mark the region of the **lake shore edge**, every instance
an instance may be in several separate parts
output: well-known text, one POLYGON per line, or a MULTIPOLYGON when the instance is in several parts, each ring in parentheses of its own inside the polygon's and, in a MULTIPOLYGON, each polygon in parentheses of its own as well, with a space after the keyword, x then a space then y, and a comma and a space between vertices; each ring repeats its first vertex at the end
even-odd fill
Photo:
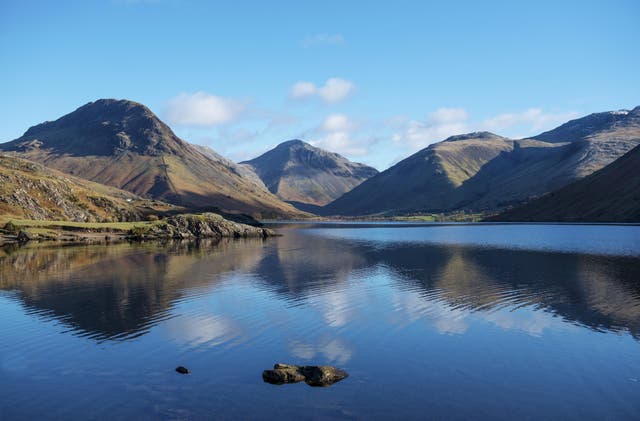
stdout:
POLYGON ((170 217, 165 220, 151 221, 121 222, 89 223, 61 221, 9 220, 0 231, 0 246, 7 244, 25 243, 31 241, 40 241, 92 243, 106 243, 124 241, 162 240, 173 239, 188 239, 192 240, 203 239, 238 238, 265 238, 275 236, 275 232, 267 228, 254 225, 232 221, 214 213, 204 213, 202 214, 182 214, 170 217))

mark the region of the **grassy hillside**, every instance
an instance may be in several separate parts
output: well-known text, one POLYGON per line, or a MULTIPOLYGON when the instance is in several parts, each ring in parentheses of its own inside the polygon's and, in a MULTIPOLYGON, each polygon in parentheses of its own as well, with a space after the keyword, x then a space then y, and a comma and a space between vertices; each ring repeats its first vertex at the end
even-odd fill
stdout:
POLYGON ((149 197, 192 208, 214 207, 231 212, 242 212, 264 217, 301 216, 302 213, 245 177, 229 161, 215 159, 203 151, 179 138, 145 106, 128 100, 99 100, 88 104, 55 121, 43 123, 31 128, 19 139, 0 145, 1 150, 9 151, 52 168, 89 180, 123 189, 144 197, 149 197))
POLYGON ((393 214, 409 212, 436 213, 442 212, 451 208, 456 190, 466 181, 477 174, 486 164, 500 155, 513 149, 513 141, 487 132, 452 137, 422 150, 368 180, 325 207, 322 211, 324 215, 352 215, 393 214))
POLYGON ((572 184, 530 202, 523 206, 515 208, 493 217, 487 219, 491 221, 508 221, 512 222, 529 221, 580 222, 640 222, 640 145, 617 160, 600 170, 572 184))
POLYGON ((73 177, 32 162, 9 156, 0 155, 0 219, 16 218, 42 220, 60 220, 88 222, 136 221, 142 218, 141 206, 149 206, 149 203, 128 192, 73 177))
POLYGON ((395 215, 419 213, 447 213, 461 211, 473 213, 492 212, 525 202, 530 199, 561 188, 606 166, 640 144, 640 106, 633 110, 599 113, 571 121, 555 129, 530 139, 511 140, 487 132, 456 136, 429 146, 365 182, 321 209, 322 215, 395 215))

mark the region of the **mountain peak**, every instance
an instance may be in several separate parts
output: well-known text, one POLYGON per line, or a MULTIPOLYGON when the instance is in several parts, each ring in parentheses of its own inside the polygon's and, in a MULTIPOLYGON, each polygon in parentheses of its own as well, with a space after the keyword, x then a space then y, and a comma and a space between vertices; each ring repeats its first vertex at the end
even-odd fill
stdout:
POLYGON ((183 142, 147 107, 134 101, 123 99, 100 99, 88 103, 54 121, 48 121, 29 128, 22 137, 11 143, 15 150, 22 151, 36 147, 42 149, 50 149, 60 153, 75 155, 91 155, 106 156, 131 151, 144 154, 155 155, 165 152, 176 153, 182 148, 183 142))
POLYGON ((298 139, 294 139, 281 143, 271 150, 254 159, 240 163, 252 168, 271 192, 275 194, 283 200, 294 203, 298 206, 311 205, 316 206, 326 204, 377 173, 375 169, 362 164, 352 162, 337 153, 329 152, 298 139))
POLYGON ((463 140, 476 139, 489 139, 502 138, 502 136, 497 135, 491 132, 485 131, 478 131, 474 132, 463 134, 451 136, 446 139, 445 138, 445 142, 450 142, 463 140))
POLYGON ((290 147, 303 146, 311 146, 310 144, 302 140, 298 139, 293 139, 291 140, 285 141, 279 144, 277 147, 290 148, 290 147))
POLYGON ((551 143, 574 142, 589 139, 594 139, 602 136, 607 137, 606 133, 612 130, 618 130, 624 127, 628 128, 627 132, 633 138, 637 138, 636 134, 640 127, 640 121, 637 120, 640 115, 640 107, 636 107, 630 111, 623 109, 622 110, 593 113, 586 116, 571 120, 553 129, 533 137, 535 139, 551 143))
POLYGON ((253 180, 244 176, 241 168, 212 151, 196 147, 182 140, 147 107, 139 103, 124 99, 101 99, 88 103, 54 121, 46 122, 32 127, 21 137, 13 141, 0 145, 0 150, 14 152, 19 156, 45 164, 50 167, 93 181, 125 189, 141 196, 149 197, 189 207, 202 208, 215 207, 225 211, 244 212, 269 216, 301 214, 290 205, 285 204, 253 180))

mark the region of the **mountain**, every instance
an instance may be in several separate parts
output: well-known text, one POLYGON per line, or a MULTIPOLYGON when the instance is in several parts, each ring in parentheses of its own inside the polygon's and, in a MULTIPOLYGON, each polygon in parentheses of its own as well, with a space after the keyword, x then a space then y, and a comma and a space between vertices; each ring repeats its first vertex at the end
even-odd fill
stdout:
POLYGON ((448 138, 444 141, 427 147, 368 180, 323 208, 323 214, 360 215, 400 212, 413 210, 418 211, 444 211, 451 207, 451 197, 462 184, 476 174, 484 166, 502 153, 513 149, 513 141, 488 132, 478 132, 448 138))
POLYGON ((502 221, 517 222, 521 221, 588 222, 640 222, 640 145, 612 163, 598 171, 559 190, 549 193, 522 206, 514 208, 494 217, 488 218, 489 221, 502 221))
POLYGON ((368 180, 323 208, 321 213, 325 215, 385 215, 409 213, 435 213, 459 211, 480 212, 497 210, 525 202, 529 199, 563 187, 604 167, 623 155, 640 143, 640 106, 630 111, 625 110, 593 114, 564 124, 555 129, 529 139, 512 140, 485 131, 450 137, 444 141, 431 145, 368 180))
POLYGON ((378 173, 376 169, 363 164, 351 162, 343 156, 320 149, 300 140, 290 140, 280 144, 273 149, 254 159, 240 163, 254 171, 270 191, 283 200, 304 207, 322 206, 341 196, 346 192, 378 173))
POLYGON ((0 145, 0 149, 73 175, 103 184, 117 187, 137 194, 192 208, 216 207, 228 212, 242 212, 264 217, 291 215, 300 215, 299 211, 249 180, 243 177, 237 166, 224 159, 214 159, 211 155, 179 138, 144 105, 127 100, 102 99, 87 104, 55 121, 43 123, 30 128, 23 136, 13 141, 0 145))
POLYGON ((136 196, 128 192, 73 177, 32 162, 17 158, 0 155, 0 215, 5 218, 91 222, 135 221, 141 219, 142 215, 136 205, 142 204, 136 196))

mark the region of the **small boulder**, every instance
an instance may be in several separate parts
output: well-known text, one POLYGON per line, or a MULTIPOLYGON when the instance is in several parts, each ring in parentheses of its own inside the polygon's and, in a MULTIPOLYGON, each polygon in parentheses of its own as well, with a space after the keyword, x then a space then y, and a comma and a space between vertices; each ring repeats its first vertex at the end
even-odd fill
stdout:
POLYGON ((189 374, 190 372, 190 370, 185 367, 181 366, 179 366, 174 370, 177 372, 181 374, 189 374))
POLYGON ((330 366, 300 366, 276 363, 273 370, 267 370, 263 371, 263 380, 268 383, 274 384, 297 383, 303 381, 309 385, 323 387, 329 386, 347 377, 348 373, 341 369, 330 366))
POLYGON ((329 386, 349 376, 348 373, 341 369, 330 366, 304 366, 302 370, 304 374, 306 383, 311 386, 322 387, 329 386))
POLYGON ((300 371, 297 367, 286 367, 280 368, 276 367, 280 364, 276 364, 273 370, 267 370, 263 371, 263 380, 268 383, 275 384, 295 383, 305 381, 305 377, 300 371))
POLYGON ((17 236, 17 241, 20 243, 25 243, 33 239, 33 236, 29 233, 25 231, 21 230, 20 230, 17 236))

